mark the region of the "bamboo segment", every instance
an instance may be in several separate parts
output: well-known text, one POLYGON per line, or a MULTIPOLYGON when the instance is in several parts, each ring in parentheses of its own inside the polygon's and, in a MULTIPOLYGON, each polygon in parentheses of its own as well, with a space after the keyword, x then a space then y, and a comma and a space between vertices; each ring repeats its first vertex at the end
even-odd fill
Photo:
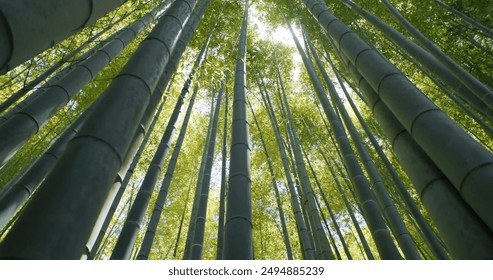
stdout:
POLYGON ((190 255, 190 259, 195 260, 199 260, 202 258, 202 254, 204 241, 204 235, 206 220, 207 208, 209 196, 212 166, 214 158, 217 130, 218 123, 223 91, 224 91, 224 79, 223 81, 217 97, 213 120, 211 124, 209 142, 205 151, 207 154, 206 159, 206 163, 204 171, 204 178, 202 182, 201 191, 198 208, 198 212, 195 224, 195 230, 190 255))
POLYGON ((0 6, 0 74, 3 74, 55 44, 57 42, 71 35, 85 27, 90 25, 105 14, 115 9, 128 0, 103 1, 85 0, 86 1, 54 0, 43 1, 31 0, 18 0, 14 1, 6 0, 1 0, 0 6))
POLYGON ((157 198, 153 208, 153 211, 148 225, 138 254, 136 259, 143 260, 148 259, 152 246, 156 232, 164 206, 169 188, 183 142, 188 126, 192 110, 198 90, 196 86, 190 99, 187 111, 174 149, 164 178, 157 198))
POLYGON ((68 73, 60 80, 41 93, 25 107, 20 111, 14 114, 7 120, 0 125, 0 165, 2 165, 9 159, 34 135, 64 106, 88 83, 114 59, 149 25, 153 22, 157 13, 163 6, 159 6, 152 11, 126 28, 114 38, 108 42, 100 49, 85 60, 68 73))
POLYGON ((319 22, 327 31, 336 44, 336 48, 340 50, 356 68, 412 137, 447 177, 459 192, 461 196, 491 229, 493 229, 493 204, 490 203, 490 199, 493 195, 493 178, 489 174, 493 174, 493 156, 489 151, 476 141, 427 98, 396 68, 372 48, 365 43, 353 32, 338 19, 332 15, 324 4, 318 0, 302 0, 313 15, 317 16, 319 22))
POLYGON ((297 192, 294 186, 293 180, 289 166, 287 154, 279 128, 277 119, 274 113, 272 105, 268 96, 261 90, 261 94, 263 101, 263 103, 267 111, 276 136, 276 141, 280 152, 287 183, 289 192, 291 199, 291 206, 295 219, 300 245, 304 259, 312 260, 316 258, 315 250, 310 241, 309 233, 304 219, 299 201, 297 192))
POLYGON ((411 180, 446 244, 448 249, 453 257, 459 259, 490 259, 493 253, 493 240, 490 232, 478 217, 458 195, 450 182, 410 136, 392 113, 379 98, 370 85, 361 76, 353 66, 349 64, 349 70, 355 80, 359 81, 359 85, 363 93, 367 96, 367 100, 382 128, 392 144, 393 149, 401 164, 411 180))
POLYGON ((19 218, 0 245, 0 256, 4 258, 31 259, 79 259, 84 252, 87 240, 110 191, 114 180, 122 165, 146 108, 150 101, 150 97, 175 45, 184 23, 188 18, 196 1, 176 0, 165 15, 160 20, 148 37, 139 47, 128 63, 103 94, 103 98, 90 115, 76 137, 67 145, 67 149, 53 170, 41 186, 43 190, 36 193, 23 211, 19 218), (29 239, 29 243, 24 242, 29 239))
POLYGON ((227 196, 227 203, 225 229, 225 235, 223 259, 253 259, 252 222, 251 188, 250 169, 250 146, 248 138, 249 133, 246 100, 246 49, 248 14, 248 8, 249 4, 247 0, 245 4, 245 11, 243 17, 236 63, 233 108, 231 151, 229 182, 228 181, 229 189, 227 196))

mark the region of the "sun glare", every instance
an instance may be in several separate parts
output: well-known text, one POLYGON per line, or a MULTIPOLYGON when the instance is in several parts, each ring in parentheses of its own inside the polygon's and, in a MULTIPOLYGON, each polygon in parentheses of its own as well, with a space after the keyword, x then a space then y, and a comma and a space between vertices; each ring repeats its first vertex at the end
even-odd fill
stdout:
MULTIPOLYGON (((261 17, 259 12, 254 8, 252 6, 251 16, 250 14, 249 20, 251 20, 252 24, 258 31, 260 39, 282 44, 292 47, 296 47, 293 39, 289 30, 286 26, 278 26, 274 29, 266 24, 261 17)), ((302 42, 301 38, 301 31, 294 26, 292 26, 295 34, 300 42, 302 42)))
MULTIPOLYGON (((269 41, 275 44, 281 44, 294 49, 292 56, 293 61, 295 61, 295 67, 293 75, 295 79, 299 79, 301 61, 301 57, 296 50, 296 46, 291 34, 287 26, 278 26, 273 28, 266 24, 258 11, 252 6, 251 13, 249 19, 251 22, 251 26, 258 30, 259 39, 269 41)), ((302 33, 296 26, 292 26, 295 35, 303 46, 302 33)))

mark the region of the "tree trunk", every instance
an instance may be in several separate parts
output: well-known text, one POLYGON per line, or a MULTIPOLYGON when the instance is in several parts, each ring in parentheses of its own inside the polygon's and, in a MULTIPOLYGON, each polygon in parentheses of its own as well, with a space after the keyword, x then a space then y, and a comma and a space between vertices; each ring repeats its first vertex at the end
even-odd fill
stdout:
POLYGON ((248 138, 249 132, 246 105, 246 47, 248 15, 248 0, 245 1, 245 11, 241 28, 239 45, 236 64, 233 109, 232 134, 230 157, 230 170, 228 186, 225 232, 224 251, 223 253, 224 259, 230 260, 235 259, 253 259, 252 220, 251 193, 250 168, 250 147, 248 138))
POLYGON ((313 15, 320 15, 318 19, 320 24, 328 29, 329 34, 337 44, 337 46, 352 64, 356 64, 358 70, 396 117, 406 130, 410 132, 413 138, 448 178, 460 193, 464 199, 490 228, 493 229, 493 216, 489 214, 493 211, 493 207, 488 198, 493 196, 493 179, 490 175, 493 171, 493 155, 471 137, 428 99, 397 69, 372 48, 367 45, 352 31, 329 12, 326 6, 321 4, 320 0, 302 0, 313 15))
POLYGON ((15 224, 0 245, 0 257, 23 259, 79 259, 84 250, 86 242, 108 195, 116 175, 119 171, 136 132, 158 78, 163 71, 183 25, 195 4, 195 0, 176 0, 154 28, 147 40, 143 41, 128 63, 103 94, 102 100, 90 115, 76 137, 68 144, 65 152, 53 170, 41 186, 43 190, 37 192, 30 201, 15 224), (72 217, 79 217, 75 221, 72 217), (71 233, 68 237, 67 232, 71 233))
POLYGON ((356 190, 357 196, 362 208, 364 216, 374 239, 382 259, 401 259, 400 254, 395 246, 382 214, 375 199, 369 183, 364 174, 359 164, 341 123, 334 111, 328 99, 312 64, 305 54, 288 22, 288 26, 295 42, 318 98, 321 103, 338 144, 342 150, 343 158, 349 173, 351 181, 356 190))
POLYGON ((140 247, 137 259, 142 260, 148 259, 152 246, 156 232, 164 206, 172 178, 184 139, 195 100, 199 88, 196 86, 191 98, 176 143, 159 192, 158 196, 154 205, 152 214, 140 247))
POLYGON ((316 259, 315 251, 310 241, 309 233, 306 226, 298 199, 298 196, 295 188, 293 182, 286 152, 281 135, 277 120, 274 113, 273 108, 268 96, 264 93, 259 86, 264 105, 267 111, 276 136, 276 139, 281 156, 284 170, 291 199, 291 206, 295 218, 298 236, 299 237, 300 245, 304 259, 312 260, 316 259))
POLYGON ((255 114, 253 108, 249 102, 249 106, 256 126, 259 133, 260 137, 261 144, 267 161, 270 174, 271 175, 272 185, 275 194, 277 206, 278 208, 284 242, 286 249, 287 258, 292 261, 293 257, 292 251, 286 224, 285 217, 280 195, 275 176, 273 167, 273 163, 271 158, 268 152, 261 129, 255 114))
POLYGON ((442 236, 451 255, 458 259, 484 259, 491 258, 493 251, 491 232, 470 208, 457 194, 450 182, 411 137, 376 94, 370 85, 358 73, 354 66, 350 65, 350 72, 356 80, 360 80, 360 87, 364 94, 368 96, 369 104, 381 126, 391 143, 394 151, 404 169, 413 183, 423 203, 442 236))
POLYGON ((225 91, 225 103, 223 132, 222 151, 222 159, 221 178, 221 182, 219 204, 219 215, 218 222, 217 241, 216 256, 216 260, 221 260, 222 258, 224 237, 224 229, 225 207, 225 202, 227 190, 227 183, 226 179, 227 173, 226 169, 227 159, 227 138, 228 134, 227 131, 228 125, 227 127, 228 111, 228 92, 226 86, 225 91))
POLYGON ((67 74, 61 80, 39 95, 30 103, 19 112, 14 115, 0 125, 0 161, 0 166, 4 164, 10 158, 34 135, 64 106, 88 83, 105 67, 122 52, 125 47, 137 37, 137 35, 144 31, 146 27, 154 21, 154 17, 162 6, 158 7, 135 22, 121 32, 118 36, 107 43, 104 46, 67 74))
POLYGON ((46 49, 50 47, 55 43, 73 34, 86 26, 90 25, 105 14, 111 11, 126 2, 126 0, 108 1, 99 1, 87 0, 83 1, 51 0, 47 1, 25 0, 12 1, 8 0, 2 0, 0 3, 0 17, 2 18, 0 26, 0 57, 0 74, 3 74, 46 49))
POLYGON ((389 224, 390 228, 402 251, 406 259, 421 259, 415 244, 408 230, 387 190, 378 170, 360 137, 354 125, 341 100, 337 91, 320 60, 311 42, 310 38, 306 35, 306 40, 313 56, 316 62, 329 90, 329 93, 338 109, 354 143, 361 160, 371 181, 371 185, 374 192, 379 203, 381 211, 389 224))
POLYGON ((480 30, 482 34, 491 38, 493 38, 493 31, 487 27, 483 25, 466 15, 455 9, 451 7, 439 0, 435 0, 435 2, 450 12, 459 17, 463 20, 465 21, 478 30, 480 30))

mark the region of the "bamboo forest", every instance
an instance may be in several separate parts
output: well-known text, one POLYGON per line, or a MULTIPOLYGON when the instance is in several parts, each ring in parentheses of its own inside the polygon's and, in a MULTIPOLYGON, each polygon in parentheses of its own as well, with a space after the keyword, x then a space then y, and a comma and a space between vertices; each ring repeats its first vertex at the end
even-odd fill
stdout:
POLYGON ((0 259, 159 260, 401 260, 493 259, 493 2, 479 0, 96 0, 0 0, 0 259))

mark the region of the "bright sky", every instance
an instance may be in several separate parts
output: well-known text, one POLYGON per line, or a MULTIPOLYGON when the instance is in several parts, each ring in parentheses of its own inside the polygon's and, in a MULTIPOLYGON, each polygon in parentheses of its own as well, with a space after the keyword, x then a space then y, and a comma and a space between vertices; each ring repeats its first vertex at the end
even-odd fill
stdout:
MULTIPOLYGON (((279 26, 274 29, 268 27, 268 25, 264 22, 262 20, 259 15, 260 13, 254 8, 256 7, 251 7, 251 12, 249 18, 250 26, 255 26, 259 33, 259 39, 263 40, 267 40, 276 43, 280 43, 286 46, 294 48, 293 56, 292 58, 296 65, 300 66, 302 61, 300 56, 296 50, 296 45, 287 26, 279 26)), ((292 26, 295 34, 302 45, 303 43, 301 31, 294 26, 292 26)), ((295 66, 293 75, 298 78, 301 70, 301 68, 295 66)))
MULTIPOLYGON (((282 26, 278 27, 273 30, 267 27, 267 26, 258 15, 261 14, 254 8, 256 7, 251 7, 251 12, 249 18, 251 24, 255 25, 259 32, 260 39, 265 40, 269 40, 276 43, 281 43, 288 46, 296 47, 288 28, 286 26, 282 26)), ((295 33, 298 38, 301 38, 301 33, 298 29, 294 28, 295 33)))
MULTIPOLYGON (((251 6, 248 20, 249 20, 248 28, 254 28, 258 31, 259 35, 259 39, 273 42, 274 43, 279 43, 294 49, 292 58, 296 65, 294 71, 293 76, 298 78, 300 73, 302 64, 302 60, 296 49, 296 46, 289 30, 286 26, 280 26, 273 29, 268 26, 263 20, 260 15, 260 13, 256 10, 254 6, 251 6)), ((205 114, 208 114, 210 107, 210 99, 205 100, 199 99, 196 106, 199 110, 205 114)), ((292 26, 295 33, 298 39, 303 46, 303 40, 300 40, 302 37, 301 31, 294 26, 292 26)))

